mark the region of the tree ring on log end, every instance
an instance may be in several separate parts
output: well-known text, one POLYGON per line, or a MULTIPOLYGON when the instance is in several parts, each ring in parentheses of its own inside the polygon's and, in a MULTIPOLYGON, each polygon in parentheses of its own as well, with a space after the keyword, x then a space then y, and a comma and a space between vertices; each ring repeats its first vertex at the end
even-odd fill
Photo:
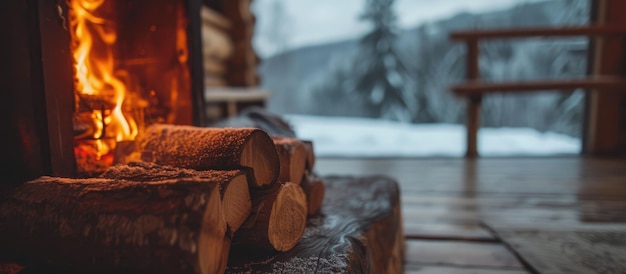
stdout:
POLYGON ((268 227, 268 234, 271 245, 278 251, 286 251, 295 246, 303 234, 305 229, 307 212, 306 197, 303 191, 298 185, 291 183, 285 183, 282 187, 273 205, 268 227))
POLYGON ((229 226, 231 232, 233 233, 239 229, 249 215, 251 210, 251 201, 250 192, 248 186, 248 182, 245 174, 240 174, 233 178, 228 184, 224 192, 223 203, 226 222, 229 226))
POLYGON ((240 165, 246 167, 252 168, 254 176, 257 186, 267 186, 274 182, 278 179, 279 173, 280 161, 272 139, 263 130, 255 130, 250 133, 246 141, 240 157, 240 165))
POLYGON ((230 241, 226 240, 226 222, 222 202, 220 196, 219 191, 212 191, 206 204, 204 214, 202 221, 202 226, 199 238, 198 249, 198 263, 200 267, 200 273, 204 274, 215 273, 223 273, 226 269, 230 245, 230 241))

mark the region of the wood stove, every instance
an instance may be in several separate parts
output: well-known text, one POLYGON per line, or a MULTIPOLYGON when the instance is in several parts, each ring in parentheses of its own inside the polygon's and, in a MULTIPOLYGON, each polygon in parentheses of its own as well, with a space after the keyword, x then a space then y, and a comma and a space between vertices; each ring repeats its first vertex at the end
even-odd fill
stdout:
POLYGON ((93 161, 93 149, 109 145, 109 150, 96 156, 98 165, 109 165, 113 162, 109 157, 119 141, 131 141, 145 123, 162 122, 177 124, 203 125, 203 78, 200 33, 200 0, 10 0, 1 2, 3 27, 1 35, 9 40, 2 44, 3 72, 2 90, 6 97, 2 101, 5 157, 11 161, 3 172, 3 189, 42 175, 73 177, 90 171, 76 166, 77 161, 93 161))

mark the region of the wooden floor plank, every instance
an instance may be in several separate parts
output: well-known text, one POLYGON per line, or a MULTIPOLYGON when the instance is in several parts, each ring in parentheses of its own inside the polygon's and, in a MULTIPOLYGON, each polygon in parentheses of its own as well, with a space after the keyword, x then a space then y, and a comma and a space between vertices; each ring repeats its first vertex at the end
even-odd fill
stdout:
POLYGON ((552 225, 609 224, 626 223, 626 160, 573 157, 557 158, 481 158, 473 160, 447 158, 430 159, 319 159, 316 163, 316 172, 320 174, 379 174, 396 178, 400 185, 404 227, 407 246, 406 261, 407 273, 471 273, 502 274, 526 273, 519 261, 483 226, 484 222, 515 226, 526 225, 552 225))
POLYGON ((482 243, 470 242, 448 241, 406 240, 406 254, 405 256, 407 265, 418 264, 433 264, 463 266, 496 267, 518 269, 523 269, 522 265, 517 259, 504 245, 497 243, 482 243))
POLYGON ((407 239, 440 239, 453 240, 476 241, 486 241, 488 242, 497 240, 492 234, 484 228, 478 225, 466 225, 447 223, 433 224, 414 222, 416 223, 404 221, 404 234, 407 239))
POLYGON ((407 265, 404 273, 407 274, 528 274, 529 272, 525 270, 494 269, 484 268, 474 268, 460 267, 440 266, 418 265, 407 265))

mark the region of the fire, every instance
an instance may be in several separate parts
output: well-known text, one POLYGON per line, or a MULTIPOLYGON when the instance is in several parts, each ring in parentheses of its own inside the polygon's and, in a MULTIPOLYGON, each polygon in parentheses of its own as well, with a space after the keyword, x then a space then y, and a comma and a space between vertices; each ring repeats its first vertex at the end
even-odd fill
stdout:
POLYGON ((73 45, 72 50, 75 68, 77 111, 83 124, 89 124, 90 128, 76 138, 95 140, 95 149, 98 159, 108 154, 115 148, 116 142, 134 140, 138 133, 137 123, 125 108, 129 106, 130 93, 125 83, 116 75, 115 52, 115 45, 117 38, 115 21, 105 17, 107 7, 106 0, 69 0, 70 14, 70 31, 73 45))

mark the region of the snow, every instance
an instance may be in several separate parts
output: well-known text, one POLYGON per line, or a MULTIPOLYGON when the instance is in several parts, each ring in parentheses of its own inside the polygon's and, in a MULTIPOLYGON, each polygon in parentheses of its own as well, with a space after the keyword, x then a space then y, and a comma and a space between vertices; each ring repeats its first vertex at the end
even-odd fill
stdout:
MULTIPOLYGON (((298 115, 286 115, 285 119, 292 125, 299 139, 313 140, 316 156, 321 157, 422 157, 426 156, 459 157, 465 154, 465 129, 463 125, 453 124, 409 124, 382 120, 362 118, 330 117, 298 115)), ((581 149, 581 140, 566 135, 548 132, 546 134, 530 128, 481 128, 479 132, 479 153, 483 156, 547 156, 552 155, 575 154, 579 153, 581 149)))

